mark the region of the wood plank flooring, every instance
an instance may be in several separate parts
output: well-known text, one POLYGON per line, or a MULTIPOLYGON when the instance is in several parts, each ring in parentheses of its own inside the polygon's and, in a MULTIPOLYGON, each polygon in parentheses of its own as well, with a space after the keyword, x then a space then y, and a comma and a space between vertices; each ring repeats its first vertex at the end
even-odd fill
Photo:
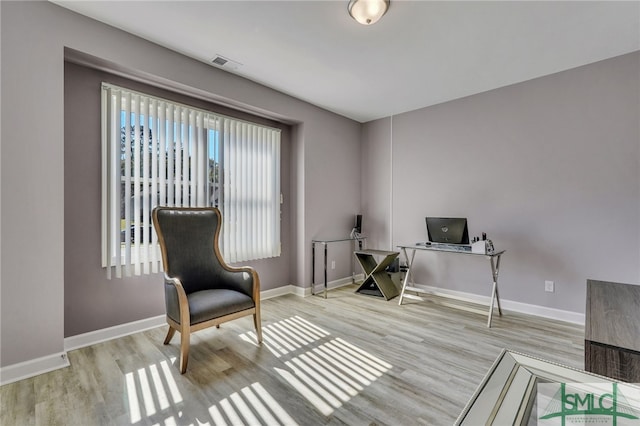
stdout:
POLYGON ((507 312, 501 317, 494 317, 493 328, 487 329, 485 316, 430 302, 412 302, 397 306, 397 298, 389 300, 354 294, 355 285, 329 291, 328 299, 288 295, 264 301, 262 305, 264 344, 257 347, 250 317, 192 334, 189 364, 186 375, 180 375, 176 364, 179 351, 179 335, 167 346, 161 345, 167 328, 159 328, 69 352, 70 367, 0 387, 0 425, 232 425, 237 424, 332 425, 449 425, 453 423, 503 347, 582 369, 584 327, 546 319, 507 312))

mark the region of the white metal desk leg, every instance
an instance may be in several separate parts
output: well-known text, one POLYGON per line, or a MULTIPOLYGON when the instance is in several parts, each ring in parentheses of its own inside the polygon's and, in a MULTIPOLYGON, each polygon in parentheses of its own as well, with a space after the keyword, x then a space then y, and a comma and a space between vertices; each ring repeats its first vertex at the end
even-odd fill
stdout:
MULTIPOLYGON (((355 274, 354 255, 350 256, 350 263, 352 274, 352 284, 355 284, 355 274)), ((358 241, 356 240, 354 240, 354 254, 358 249, 357 250, 358 245, 358 241)))
POLYGON ((416 251, 415 248, 412 252, 411 260, 407 255, 406 248, 402 247, 402 251, 407 262, 407 271, 404 277, 403 282, 401 293, 399 299, 399 305, 401 305, 403 300, 407 285, 409 278, 413 284, 413 279, 411 274, 411 270, 416 251))
POLYGON ((492 271, 494 275, 494 281, 496 284, 496 299, 498 310, 499 315, 501 316, 502 314, 500 303, 498 285, 498 279, 500 264, 501 255, 498 255, 496 260, 495 267, 492 271))
POLYGON ((498 279, 500 263, 501 255, 496 256, 491 256, 490 261, 491 265, 493 282, 490 309, 488 317, 488 321, 487 326, 491 328, 491 324, 494 306, 494 299, 497 303, 498 313, 500 316, 502 315, 499 297, 498 284, 498 279), (497 260, 494 259, 497 257, 497 260))
POLYGON ((324 298, 327 299, 327 244, 324 244, 324 298))
POLYGON ((311 296, 315 295, 315 242, 312 242, 312 270, 311 289, 311 296))

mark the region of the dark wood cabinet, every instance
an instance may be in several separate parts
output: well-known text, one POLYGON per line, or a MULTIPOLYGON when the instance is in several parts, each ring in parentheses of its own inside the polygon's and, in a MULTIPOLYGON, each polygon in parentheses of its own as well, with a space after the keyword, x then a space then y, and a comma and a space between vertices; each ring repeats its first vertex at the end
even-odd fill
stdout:
POLYGON ((586 320, 585 327, 585 370, 620 381, 640 383, 640 285, 625 284, 592 280, 587 280, 587 289, 586 320))

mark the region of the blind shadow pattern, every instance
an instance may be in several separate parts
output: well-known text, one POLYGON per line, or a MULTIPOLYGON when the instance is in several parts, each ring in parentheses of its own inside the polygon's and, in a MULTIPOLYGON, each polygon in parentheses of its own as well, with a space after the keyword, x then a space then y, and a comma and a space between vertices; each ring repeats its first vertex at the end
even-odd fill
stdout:
MULTIPOLYGON (((263 326, 263 345, 277 361, 273 368, 284 385, 289 387, 323 416, 330 416, 335 410, 357 395, 391 369, 392 365, 349 342, 330 333, 298 315, 263 326)), ((282 406, 263 384, 258 381, 251 382, 208 406, 207 412, 190 406, 190 402, 183 399, 180 388, 186 385, 170 365, 176 361, 174 357, 125 373, 126 398, 128 405, 128 421, 133 425, 283 425, 290 426, 299 424, 282 406)), ((254 332, 247 332, 239 335, 246 344, 256 345, 254 332)))
MULTIPOLYGON (((180 412, 175 408, 184 401, 175 381, 167 361, 160 362, 125 374, 126 393, 129 410, 130 424, 135 424, 159 414, 163 424, 177 424, 176 420, 180 412)), ((176 360, 172 357, 171 362, 176 360)))
MULTIPOLYGON (((283 364, 282 368, 276 368, 277 373, 294 389, 318 410, 322 415, 328 416, 350 399, 355 396, 392 368, 391 364, 338 337, 333 337, 325 330, 298 316, 292 317, 263 327, 263 343, 283 364)), ((240 336, 250 343, 256 342, 254 332, 247 332, 240 336)))

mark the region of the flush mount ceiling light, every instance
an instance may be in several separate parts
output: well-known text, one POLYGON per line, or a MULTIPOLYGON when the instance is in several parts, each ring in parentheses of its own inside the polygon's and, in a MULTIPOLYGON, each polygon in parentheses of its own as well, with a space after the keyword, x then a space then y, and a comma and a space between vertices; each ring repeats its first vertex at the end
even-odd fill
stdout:
POLYGON ((348 10, 351 17, 361 24, 366 25, 370 25, 376 23, 387 11, 390 4, 390 0, 350 0, 348 6, 348 10))

